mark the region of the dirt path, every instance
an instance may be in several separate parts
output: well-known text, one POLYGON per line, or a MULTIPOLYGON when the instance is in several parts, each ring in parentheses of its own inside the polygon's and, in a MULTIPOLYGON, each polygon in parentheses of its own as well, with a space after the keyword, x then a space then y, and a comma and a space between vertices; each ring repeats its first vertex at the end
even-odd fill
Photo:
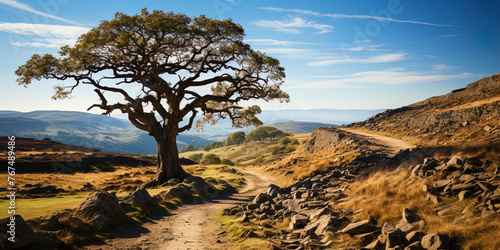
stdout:
POLYGON ((247 184, 245 188, 238 193, 218 199, 213 200, 212 202, 198 205, 184 205, 172 211, 172 214, 141 225, 131 227, 120 231, 116 233, 117 238, 105 240, 105 245, 99 245, 89 246, 83 249, 166 249, 170 250, 181 249, 233 249, 228 239, 227 234, 219 223, 213 220, 215 214, 223 209, 231 207, 251 199, 257 194, 265 191, 268 186, 273 181, 272 177, 266 176, 250 170, 242 170, 245 174, 247 184))
POLYGON ((386 150, 387 155, 391 157, 398 153, 401 149, 402 150, 415 147, 416 146, 412 144, 398 139, 380 135, 363 132, 355 129, 343 128, 342 129, 342 130, 356 134, 366 138, 371 141, 377 144, 385 147, 385 152, 386 150))

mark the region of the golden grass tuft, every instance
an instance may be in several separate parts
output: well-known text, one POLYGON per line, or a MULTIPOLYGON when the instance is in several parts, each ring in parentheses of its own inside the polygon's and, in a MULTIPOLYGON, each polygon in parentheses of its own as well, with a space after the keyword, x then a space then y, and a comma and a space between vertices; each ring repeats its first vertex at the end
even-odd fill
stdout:
POLYGON ((407 169, 402 168, 394 170, 382 170, 357 181, 345 192, 349 196, 348 200, 332 206, 354 210, 362 208, 361 217, 367 217, 370 213, 377 221, 378 225, 382 226, 385 222, 398 223, 402 215, 402 209, 406 207, 414 211, 424 219, 425 223, 423 231, 427 233, 434 233, 438 232, 448 234, 460 245, 467 249, 500 249, 500 221, 498 217, 483 217, 474 215, 473 211, 475 203, 474 199, 465 200, 461 202, 456 198, 444 198, 442 203, 436 205, 426 200, 426 195, 422 190, 422 186, 427 180, 416 177, 411 177, 407 169), (450 212, 442 216, 438 216, 433 209, 450 203, 454 203, 450 212))

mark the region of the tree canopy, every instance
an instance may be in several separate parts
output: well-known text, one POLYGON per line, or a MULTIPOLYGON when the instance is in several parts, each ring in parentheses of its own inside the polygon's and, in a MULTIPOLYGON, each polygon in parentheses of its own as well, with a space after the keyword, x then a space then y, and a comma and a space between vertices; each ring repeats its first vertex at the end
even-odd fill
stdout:
MULTIPOLYGON (((104 115, 116 110, 127 114, 134 125, 143 130, 150 131, 153 127, 161 125, 152 113, 145 111, 145 106, 150 105, 163 121, 179 122, 190 113, 193 120, 198 109, 204 113, 204 119, 198 125, 224 118, 231 118, 236 127, 258 124, 262 123, 254 116, 261 111, 256 105, 245 109, 237 104, 241 101, 255 99, 288 101, 289 96, 279 88, 285 75, 284 70, 277 59, 268 56, 261 52, 252 50, 249 45, 243 42, 244 29, 230 19, 219 21, 202 16, 191 18, 183 14, 159 11, 148 12, 145 8, 140 15, 129 16, 118 12, 112 21, 102 21, 100 25, 80 37, 74 47, 65 46, 61 48, 59 58, 49 54, 41 55, 36 54, 16 71, 19 85, 29 85, 33 79, 39 80, 42 78, 64 80, 72 79, 77 83, 69 86, 55 86, 54 99, 67 98, 78 85, 87 84, 94 86, 101 102, 90 106, 105 110, 104 115), (142 84, 142 93, 135 98, 118 86, 128 84, 142 84), (109 104, 103 92, 114 92, 123 96, 124 102, 109 104), (202 94, 190 89, 211 84, 211 93, 202 94), (178 77, 168 80, 162 75, 173 75, 178 77)), ((192 122, 179 129, 179 133, 191 128, 192 122)))
POLYGON ((175 138, 178 134, 191 129, 197 114, 201 112, 204 118, 196 122, 199 128, 208 123, 212 124, 223 118, 230 118, 234 127, 262 124, 256 116, 262 110, 257 106, 243 107, 239 103, 253 99, 289 101, 289 95, 281 90, 285 72, 278 59, 268 56, 264 53, 254 50, 243 41, 244 31, 241 25, 234 23, 231 19, 217 20, 201 16, 192 18, 185 15, 171 12, 155 11, 150 12, 145 9, 137 15, 116 14, 114 20, 104 21, 79 38, 74 46, 65 46, 60 49, 58 57, 50 54, 40 55, 36 54, 16 71, 18 84, 26 86, 42 78, 60 80, 72 84, 56 86, 53 99, 68 98, 79 85, 93 86, 100 101, 89 108, 101 108, 107 116, 114 111, 126 113, 131 123, 141 130, 148 131, 156 140, 158 148, 158 173, 156 179, 162 182, 169 178, 181 178, 185 173, 180 166, 175 138), (128 86, 138 87, 141 92, 133 94, 126 90, 128 86), (121 96, 116 102, 108 100, 110 94, 121 96), (184 120, 183 126, 178 125, 184 120))

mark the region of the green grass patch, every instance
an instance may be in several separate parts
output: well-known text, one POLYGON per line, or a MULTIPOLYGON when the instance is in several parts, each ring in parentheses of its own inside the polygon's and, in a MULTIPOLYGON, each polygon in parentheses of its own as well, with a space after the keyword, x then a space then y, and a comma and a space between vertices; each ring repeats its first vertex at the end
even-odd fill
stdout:
MULTIPOLYGON (((68 195, 52 197, 42 198, 20 198, 16 199, 16 213, 20 215, 25 219, 33 219, 41 216, 45 216, 64 209, 72 209, 77 207, 89 196, 91 192, 86 192, 73 195, 68 195)), ((8 208, 10 200, 0 200, 0 207, 8 208)), ((0 218, 4 218, 10 216, 7 211, 9 209, 0 210, 0 218)))

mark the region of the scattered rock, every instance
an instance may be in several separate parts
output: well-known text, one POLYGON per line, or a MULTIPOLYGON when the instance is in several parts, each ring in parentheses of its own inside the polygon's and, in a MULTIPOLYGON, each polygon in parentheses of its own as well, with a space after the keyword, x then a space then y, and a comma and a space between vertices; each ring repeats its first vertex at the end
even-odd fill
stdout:
POLYGON ((422 239, 421 243, 423 248, 430 250, 446 249, 450 249, 451 244, 450 243, 450 238, 446 235, 438 233, 433 234, 425 235, 422 239))
POLYGON ((407 208, 404 208, 402 214, 402 219, 408 223, 414 223, 420 221, 420 217, 415 213, 411 210, 407 208))
POLYGON ((114 193, 110 193, 103 191, 105 192, 96 192, 91 195, 75 210, 74 215, 82 218, 86 218, 89 222, 95 225, 105 225, 114 217, 121 217, 125 216, 123 209, 119 203, 117 198, 114 193))
POLYGON ((345 228, 340 231, 343 233, 349 234, 351 235, 367 233, 375 230, 375 226, 373 225, 373 221, 369 219, 358 222, 349 224, 345 228))

